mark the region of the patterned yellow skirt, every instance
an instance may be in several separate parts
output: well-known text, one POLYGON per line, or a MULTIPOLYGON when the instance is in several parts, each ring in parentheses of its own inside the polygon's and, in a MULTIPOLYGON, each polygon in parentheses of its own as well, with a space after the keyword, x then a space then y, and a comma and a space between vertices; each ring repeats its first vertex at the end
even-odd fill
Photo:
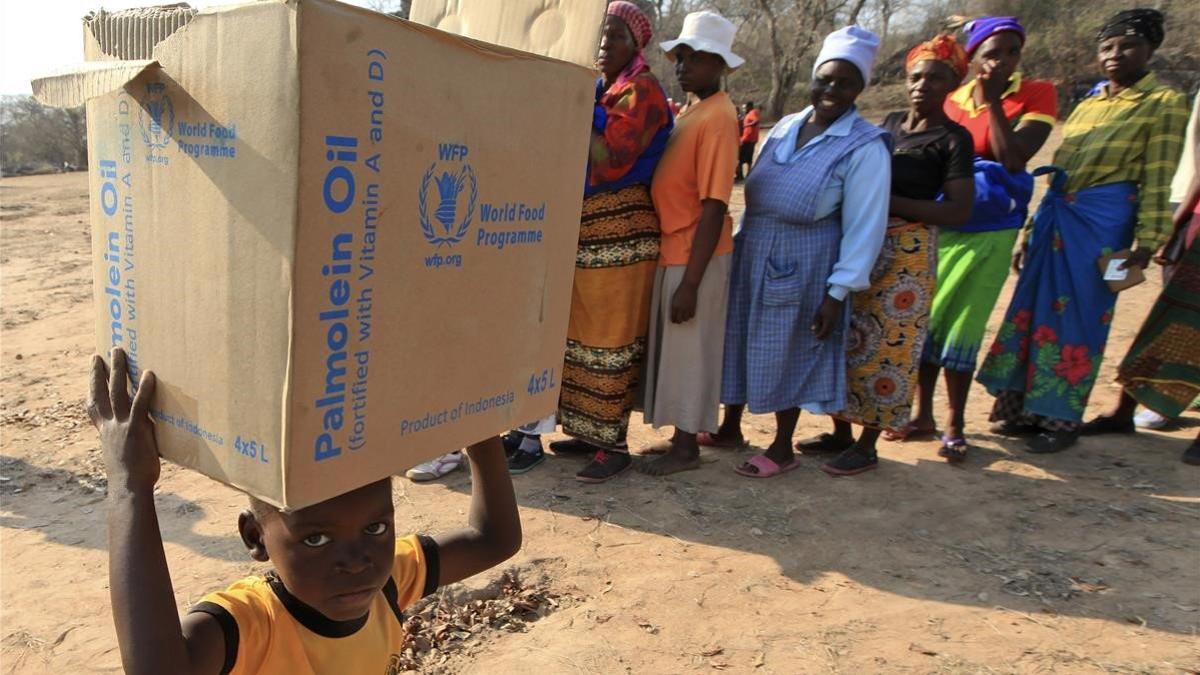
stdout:
POLYGON ((921 357, 927 333, 927 323, 935 287, 937 260, 936 230, 922 224, 893 219, 889 223, 886 239, 872 272, 870 289, 853 294, 847 352, 848 395, 847 409, 837 417, 867 427, 898 430, 909 422, 921 357))
POLYGON ((624 446, 630 414, 634 406, 641 369, 645 355, 651 295, 657 264, 661 232, 648 187, 637 185, 589 196, 584 200, 558 418, 565 433, 606 449, 624 446))

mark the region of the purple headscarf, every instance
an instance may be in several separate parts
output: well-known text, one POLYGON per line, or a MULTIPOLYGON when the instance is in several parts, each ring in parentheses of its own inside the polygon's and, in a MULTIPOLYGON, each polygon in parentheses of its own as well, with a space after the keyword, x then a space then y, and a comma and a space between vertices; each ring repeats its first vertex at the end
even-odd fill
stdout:
POLYGON ((1016 17, 992 17, 984 16, 970 21, 964 25, 963 30, 967 37, 965 47, 968 57, 972 57, 976 49, 987 39, 1000 32, 1012 32, 1018 35, 1022 44, 1025 44, 1025 30, 1016 17))

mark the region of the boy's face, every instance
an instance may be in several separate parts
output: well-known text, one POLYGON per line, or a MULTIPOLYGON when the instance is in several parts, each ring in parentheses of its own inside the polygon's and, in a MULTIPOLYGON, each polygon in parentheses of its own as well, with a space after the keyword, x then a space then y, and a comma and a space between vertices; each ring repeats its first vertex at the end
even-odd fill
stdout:
POLYGON ((694 93, 709 91, 719 86, 721 77, 726 70, 724 60, 718 55, 710 53, 697 51, 688 45, 678 45, 672 51, 675 61, 675 72, 680 86, 685 92, 694 93))
POLYGON ((339 622, 363 617, 391 574, 395 552, 394 515, 390 480, 383 480, 321 503, 290 513, 269 510, 264 514, 244 513, 239 522, 239 530, 254 559, 261 561, 271 560, 280 578, 290 593, 328 618, 339 622))

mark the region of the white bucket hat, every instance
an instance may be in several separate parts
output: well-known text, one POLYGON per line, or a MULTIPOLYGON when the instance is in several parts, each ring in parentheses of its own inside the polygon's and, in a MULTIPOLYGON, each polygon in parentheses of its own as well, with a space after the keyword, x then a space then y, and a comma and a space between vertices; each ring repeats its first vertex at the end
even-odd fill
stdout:
POLYGON ((715 54, 721 56, 731 71, 743 65, 746 60, 732 52, 732 44, 736 31, 736 26, 726 18, 715 12, 706 10, 690 13, 685 17, 680 35, 677 39, 660 43, 661 48, 667 53, 669 59, 673 61, 672 50, 679 45, 686 45, 695 50, 715 54))

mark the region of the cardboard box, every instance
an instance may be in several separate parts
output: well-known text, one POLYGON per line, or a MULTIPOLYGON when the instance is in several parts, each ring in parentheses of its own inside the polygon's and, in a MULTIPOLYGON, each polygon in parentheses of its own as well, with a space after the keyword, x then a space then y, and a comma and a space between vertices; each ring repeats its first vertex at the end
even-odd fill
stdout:
MULTIPOLYGON (((282 507, 299 509, 554 411, 558 399, 593 98, 593 73, 577 65, 467 39, 329 0, 263 1, 191 13, 177 22, 155 14, 153 27, 135 22, 123 33, 153 44, 152 53, 117 52, 94 22, 86 28, 89 56, 108 59, 73 73, 34 81, 35 94, 53 105, 87 101, 97 348, 125 347, 136 371, 152 367, 160 382, 153 410, 163 456, 282 507)), ((603 0, 575 2, 593 42, 603 17, 603 0)))
POLYGON ((597 53, 602 15, 608 0, 580 0, 414 0, 410 8, 409 19, 444 31, 578 64, 587 67, 593 67, 597 53))

